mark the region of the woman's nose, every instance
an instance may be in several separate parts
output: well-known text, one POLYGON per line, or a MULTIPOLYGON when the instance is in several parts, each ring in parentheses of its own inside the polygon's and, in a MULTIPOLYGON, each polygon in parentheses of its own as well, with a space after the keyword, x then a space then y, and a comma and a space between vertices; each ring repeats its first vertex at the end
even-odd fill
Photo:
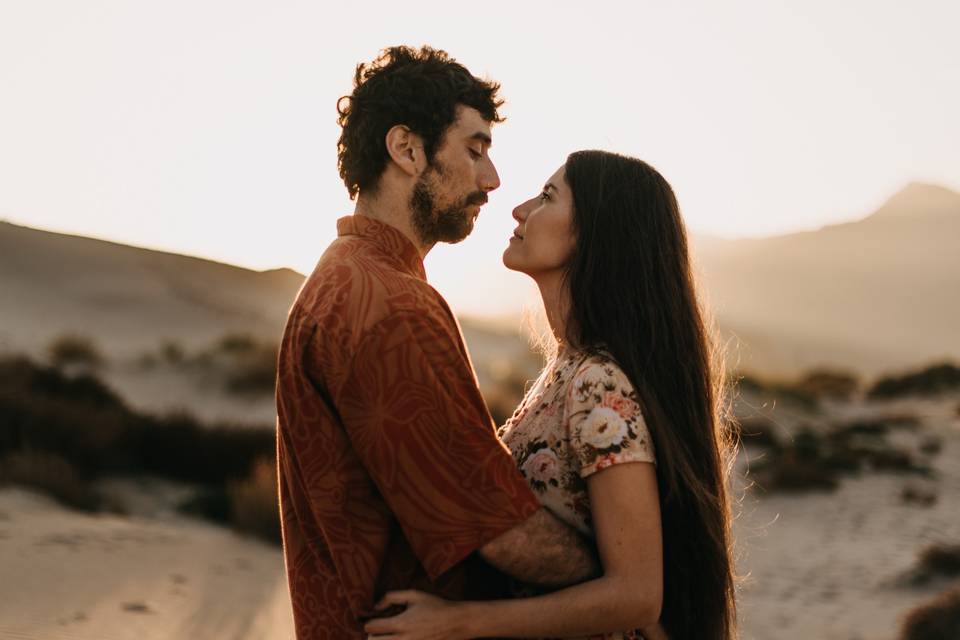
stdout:
POLYGON ((532 209, 535 202, 537 198, 532 198, 513 208, 512 217, 519 222, 523 222, 532 209))

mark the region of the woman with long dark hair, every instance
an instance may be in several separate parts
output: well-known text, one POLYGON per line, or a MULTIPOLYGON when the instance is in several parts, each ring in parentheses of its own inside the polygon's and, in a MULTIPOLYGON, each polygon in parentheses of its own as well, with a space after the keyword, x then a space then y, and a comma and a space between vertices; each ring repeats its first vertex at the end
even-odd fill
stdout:
POLYGON ((730 640, 736 636, 735 590, 731 538, 731 511, 727 483, 736 448, 723 412, 723 371, 695 292, 684 226, 672 188, 656 170, 640 160, 602 151, 582 151, 571 154, 538 195, 513 210, 518 225, 503 258, 507 267, 528 274, 537 282, 557 347, 555 356, 499 433, 544 506, 596 541, 604 573, 593 580, 549 594, 532 586, 519 587, 520 599, 485 602, 448 602, 418 591, 388 593, 379 606, 406 605, 402 615, 369 621, 366 632, 400 638, 563 637, 730 640))

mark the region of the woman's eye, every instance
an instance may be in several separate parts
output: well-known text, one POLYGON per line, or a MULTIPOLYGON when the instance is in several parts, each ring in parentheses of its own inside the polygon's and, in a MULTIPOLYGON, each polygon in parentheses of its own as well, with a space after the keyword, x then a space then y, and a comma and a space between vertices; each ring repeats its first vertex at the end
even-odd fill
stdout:
POLYGON ((549 199, 549 196, 546 191, 543 191, 539 196, 539 198, 541 202, 545 201, 549 199))
POLYGON ((477 151, 472 148, 468 148, 471 155, 474 159, 479 159, 482 157, 482 153, 481 153, 477 151))

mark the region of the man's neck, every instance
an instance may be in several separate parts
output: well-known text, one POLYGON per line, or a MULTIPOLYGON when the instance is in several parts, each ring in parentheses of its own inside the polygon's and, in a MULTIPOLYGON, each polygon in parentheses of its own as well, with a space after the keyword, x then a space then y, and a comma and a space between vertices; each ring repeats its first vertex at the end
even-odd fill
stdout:
POLYGON ((432 248, 433 244, 423 245, 412 224, 412 215, 407 204, 408 199, 401 194, 389 193, 386 187, 382 186, 375 195, 366 195, 362 193, 358 195, 353 215, 360 215, 374 219, 394 227, 410 240, 417 249, 423 260, 432 248))

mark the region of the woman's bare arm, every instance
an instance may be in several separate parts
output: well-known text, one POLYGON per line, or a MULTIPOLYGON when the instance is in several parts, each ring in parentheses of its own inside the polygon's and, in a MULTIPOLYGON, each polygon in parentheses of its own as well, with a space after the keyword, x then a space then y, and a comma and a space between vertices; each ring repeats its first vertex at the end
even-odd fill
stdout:
POLYGON ((372 621, 367 628, 368 633, 401 632, 412 638, 444 637, 449 638, 574 636, 646 628, 650 638, 664 637, 658 623, 662 601, 662 535, 655 467, 650 463, 635 462, 618 464, 587 477, 595 532, 604 572, 599 578, 549 594, 530 598, 484 602, 449 603, 421 598, 421 594, 406 592, 390 593, 380 604, 406 603, 407 611, 395 617, 372 621))

